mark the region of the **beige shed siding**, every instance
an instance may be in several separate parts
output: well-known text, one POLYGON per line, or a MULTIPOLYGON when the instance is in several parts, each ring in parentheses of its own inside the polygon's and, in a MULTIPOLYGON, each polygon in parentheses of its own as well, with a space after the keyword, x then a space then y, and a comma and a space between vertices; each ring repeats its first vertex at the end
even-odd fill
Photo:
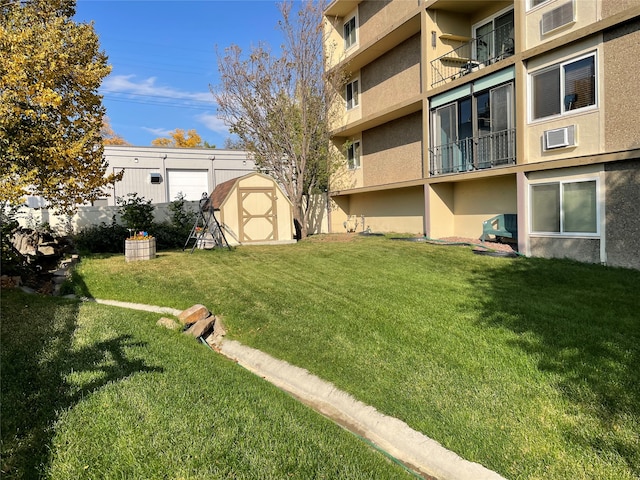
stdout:
POLYGON ((604 33, 603 58, 604 81, 606 86, 604 102, 605 106, 605 114, 604 119, 606 151, 615 151, 640 148, 640 82, 640 77, 631 65, 640 58, 640 18, 604 33))
POLYGON ((364 132, 362 136, 362 149, 363 153, 362 164, 364 186, 381 185, 422 178, 422 116, 421 111, 413 114, 364 132))
POLYGON ((411 98, 420 93, 420 35, 415 35, 365 67, 360 71, 361 91, 361 104, 362 116, 364 117, 411 98))
POLYGON ((363 1, 358 6, 358 13, 359 21, 358 32, 360 45, 366 44, 377 40, 381 32, 387 31, 391 25, 396 25, 408 15, 415 11, 418 2, 411 0, 377 0, 375 1, 363 1))
MULTIPOLYGON (((243 218, 243 206, 242 201, 248 202, 244 207, 251 213, 265 213, 271 208, 271 198, 266 195, 252 195, 242 198, 241 192, 265 190, 270 192, 275 191, 275 197, 277 221, 275 223, 275 230, 271 238, 275 241, 284 242, 291 242, 294 236, 293 213, 291 203, 284 193, 270 177, 256 173, 238 179, 223 201, 220 206, 219 219, 226 229, 225 233, 230 244, 235 245, 239 243, 243 243, 241 223, 243 218)), ((245 235, 260 242, 271 234, 272 223, 258 219, 246 227, 245 235)))

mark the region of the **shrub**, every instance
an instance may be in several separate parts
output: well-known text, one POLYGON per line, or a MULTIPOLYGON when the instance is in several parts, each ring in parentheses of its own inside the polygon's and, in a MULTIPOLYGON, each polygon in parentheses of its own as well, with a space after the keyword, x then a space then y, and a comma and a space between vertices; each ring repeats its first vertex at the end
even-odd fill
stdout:
POLYGON ((152 227, 154 218, 153 213, 155 206, 151 205, 151 200, 145 200, 144 197, 138 197, 136 192, 127 194, 128 199, 121 197, 117 197, 117 203, 119 207, 122 220, 126 228, 137 231, 149 231, 152 227))
POLYGON ((99 225, 90 226, 84 229, 74 237, 74 242, 77 249, 80 253, 124 253, 124 241, 128 235, 128 230, 123 226, 116 223, 115 214, 110 225, 103 222, 99 225))

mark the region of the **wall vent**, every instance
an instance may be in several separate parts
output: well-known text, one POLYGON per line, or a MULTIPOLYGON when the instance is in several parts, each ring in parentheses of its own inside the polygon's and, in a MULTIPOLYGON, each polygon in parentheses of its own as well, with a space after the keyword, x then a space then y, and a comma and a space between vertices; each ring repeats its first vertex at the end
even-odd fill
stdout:
POLYGON ((563 26, 575 21, 574 1, 570 1, 543 14, 541 21, 541 30, 543 36, 563 26))
POLYGON ((575 125, 571 125, 566 127, 544 131, 544 149, 547 150, 572 146, 576 146, 575 131, 575 125))
POLYGON ((151 184, 160 184, 162 181, 162 177, 160 173, 150 173, 150 175, 149 179, 151 184))

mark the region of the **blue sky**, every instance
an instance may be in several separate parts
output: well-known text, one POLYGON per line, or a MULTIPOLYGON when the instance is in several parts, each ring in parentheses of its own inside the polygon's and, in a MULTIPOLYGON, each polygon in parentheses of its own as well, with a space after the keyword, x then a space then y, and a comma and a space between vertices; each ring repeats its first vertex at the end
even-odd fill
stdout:
POLYGON ((280 14, 275 0, 77 0, 75 20, 81 22, 94 22, 94 28, 100 39, 101 48, 108 56, 112 71, 105 79, 100 89, 113 130, 131 144, 141 146, 150 145, 152 140, 177 128, 197 130, 202 139, 221 148, 229 134, 226 127, 216 118, 216 107, 208 86, 218 84, 216 47, 221 52, 231 44, 237 44, 246 52, 254 45, 265 41, 276 51, 282 41, 277 26, 280 14))

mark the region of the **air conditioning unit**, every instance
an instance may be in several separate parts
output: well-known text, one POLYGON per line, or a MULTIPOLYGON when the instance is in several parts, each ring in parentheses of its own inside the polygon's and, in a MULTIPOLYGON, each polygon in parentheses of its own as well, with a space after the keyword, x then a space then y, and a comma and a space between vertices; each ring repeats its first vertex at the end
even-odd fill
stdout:
POLYGON ((568 147, 576 145, 575 125, 571 125, 566 127, 544 131, 543 137, 544 141, 544 150, 554 149, 568 147))
POLYGON ((162 177, 160 173, 153 173, 153 171, 150 175, 149 180, 151 184, 158 184, 162 183, 162 177))
POLYGON ((543 36, 559 28, 575 21, 575 16, 574 1, 572 0, 543 14, 541 21, 541 32, 543 36))

